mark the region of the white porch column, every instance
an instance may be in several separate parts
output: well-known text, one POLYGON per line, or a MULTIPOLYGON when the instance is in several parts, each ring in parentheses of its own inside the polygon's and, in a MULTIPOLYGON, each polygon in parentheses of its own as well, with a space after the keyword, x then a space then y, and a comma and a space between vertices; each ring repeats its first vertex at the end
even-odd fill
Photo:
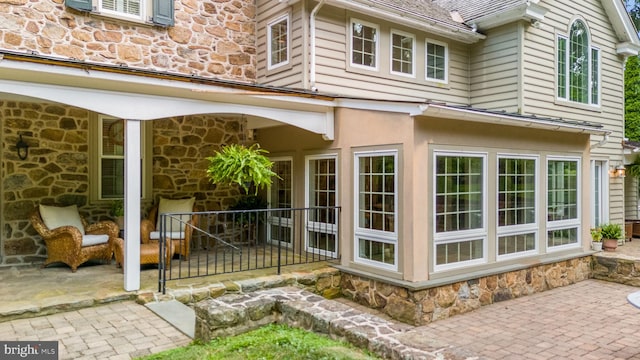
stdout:
POLYGON ((124 290, 129 291, 140 290, 140 223, 141 215, 140 210, 141 188, 141 121, 127 119, 125 122, 125 159, 124 174, 125 178, 124 185, 125 230, 124 273, 124 290))

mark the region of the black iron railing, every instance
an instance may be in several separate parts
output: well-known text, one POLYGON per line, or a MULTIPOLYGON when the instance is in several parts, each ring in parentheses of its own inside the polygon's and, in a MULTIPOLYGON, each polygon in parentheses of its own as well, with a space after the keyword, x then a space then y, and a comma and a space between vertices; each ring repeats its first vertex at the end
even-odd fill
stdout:
POLYGON ((291 208, 160 214, 160 254, 165 253, 166 249, 173 254, 169 260, 162 258, 159 265, 159 291, 166 292, 166 281, 269 268, 276 268, 279 275, 282 266, 294 265, 339 259, 339 217, 340 207, 314 207, 312 208, 291 208), (172 245, 167 242, 171 238, 172 245))

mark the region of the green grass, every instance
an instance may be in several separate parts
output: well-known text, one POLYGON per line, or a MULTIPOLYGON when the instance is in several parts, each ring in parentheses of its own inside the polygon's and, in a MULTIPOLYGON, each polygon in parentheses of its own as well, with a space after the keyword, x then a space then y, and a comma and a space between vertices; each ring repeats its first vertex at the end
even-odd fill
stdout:
POLYGON ((337 360, 364 359, 380 359, 348 343, 333 340, 325 336, 295 328, 279 325, 269 325, 259 329, 236 336, 216 339, 206 344, 197 341, 187 346, 144 357, 139 359, 148 360, 168 359, 175 360, 200 359, 251 360, 269 360, 273 359, 284 360, 308 359, 337 360))

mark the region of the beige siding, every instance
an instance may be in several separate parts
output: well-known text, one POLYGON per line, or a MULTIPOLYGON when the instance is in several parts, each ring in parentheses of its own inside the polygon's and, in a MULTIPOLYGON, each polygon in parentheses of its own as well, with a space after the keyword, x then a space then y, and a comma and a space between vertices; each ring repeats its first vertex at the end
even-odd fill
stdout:
POLYGON ((275 0, 258 0, 257 27, 256 31, 257 37, 257 77, 259 83, 273 86, 286 87, 303 88, 306 81, 307 67, 306 54, 304 54, 306 36, 305 36, 308 26, 307 16, 304 15, 304 2, 299 2, 292 6, 289 6, 285 3, 275 0), (269 70, 267 65, 267 26, 269 22, 285 14, 289 14, 290 28, 290 53, 289 64, 284 66, 269 70))
POLYGON ((351 96, 398 100, 432 100, 454 104, 468 104, 468 45, 463 45, 398 25, 385 22, 377 19, 325 5, 318 14, 316 39, 317 47, 316 87, 322 92, 334 93, 351 96), (348 26, 351 17, 378 25, 380 30, 379 35, 379 53, 377 57, 378 70, 358 69, 349 67, 349 47, 347 34, 348 26), (416 44, 415 63, 416 74, 413 78, 392 74, 390 70, 390 33, 392 29, 406 32, 415 35, 416 44), (448 43, 449 57, 449 81, 445 84, 425 80, 425 38, 448 43))
MULTIPOLYGON (((524 113, 582 121, 595 121, 601 123, 607 131, 611 132, 608 142, 592 150, 591 155, 595 158, 608 158, 612 167, 619 165, 623 162, 621 143, 623 135, 623 59, 617 56, 615 48, 617 39, 607 16, 599 1, 589 0, 577 3, 569 0, 560 1, 542 1, 541 5, 551 9, 545 16, 544 25, 540 28, 526 27, 524 35, 524 108, 524 113), (556 34, 567 34, 571 21, 575 18, 575 14, 580 14, 589 27, 592 45, 600 48, 601 60, 601 107, 582 106, 556 100, 556 34)), ((625 210, 623 192, 624 180, 610 177, 610 221, 622 222, 625 210)), ((592 136, 592 145, 601 140, 602 136, 592 136)))
POLYGON ((470 59, 471 96, 470 103, 473 107, 496 110, 505 110, 511 112, 518 112, 519 76, 519 51, 518 24, 511 24, 486 31, 487 38, 473 47, 470 59))
POLYGON ((627 176, 625 179, 625 219, 640 219, 640 212, 638 208, 638 181, 635 177, 627 176))

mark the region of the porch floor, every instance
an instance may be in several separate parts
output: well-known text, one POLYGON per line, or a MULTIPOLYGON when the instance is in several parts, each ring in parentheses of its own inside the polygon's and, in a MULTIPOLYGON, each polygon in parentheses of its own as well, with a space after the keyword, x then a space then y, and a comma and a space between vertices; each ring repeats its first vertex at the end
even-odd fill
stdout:
MULTIPOLYGON (((90 261, 79 267, 76 273, 72 273, 69 267, 63 264, 53 264, 43 269, 39 265, 0 267, 0 281, 2 288, 0 295, 0 322, 21 318, 33 317, 118 301, 135 299, 139 296, 159 297, 163 296, 158 291, 158 269, 156 265, 142 265, 140 275, 140 290, 130 292, 124 291, 124 276, 121 268, 116 267, 114 260, 109 264, 90 261)), ((230 270, 232 261, 238 262, 240 257, 226 259, 218 264, 217 275, 177 280, 168 280, 166 288, 170 297, 173 291, 205 287, 209 284, 252 279, 277 275, 277 268, 257 269, 243 265, 242 269, 254 269, 247 271, 228 273, 222 273, 223 266, 230 270)), ((194 267, 202 253, 192 252, 190 262, 180 261, 176 258, 172 260, 172 273, 175 278, 179 271, 191 271, 193 275, 198 272, 207 274, 203 267, 194 267)), ((306 273, 328 267, 327 261, 286 266, 281 267, 281 274, 306 273)), ((238 264, 233 264, 235 269, 239 268, 238 264)), ((203 265, 207 262, 199 262, 203 265)))

